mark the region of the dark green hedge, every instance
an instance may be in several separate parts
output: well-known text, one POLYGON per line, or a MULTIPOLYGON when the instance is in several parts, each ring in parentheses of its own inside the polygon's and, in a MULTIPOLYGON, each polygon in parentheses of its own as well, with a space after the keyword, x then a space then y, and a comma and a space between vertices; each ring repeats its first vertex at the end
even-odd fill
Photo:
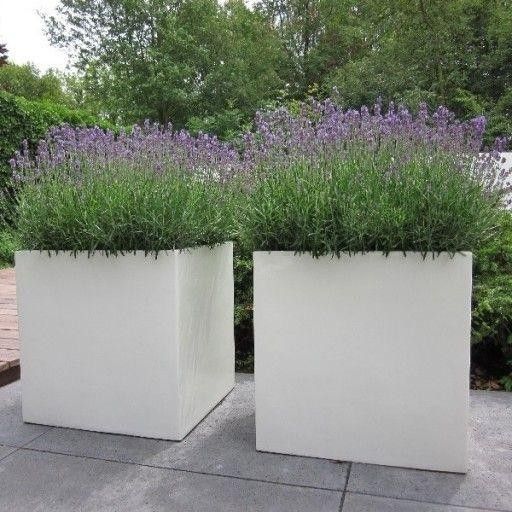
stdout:
POLYGON ((512 214, 504 211, 500 228, 495 237, 474 253, 473 307, 472 316, 472 362, 474 371, 478 371, 486 377, 502 377, 501 383, 507 390, 512 391, 512 214))
POLYGON ((98 118, 85 111, 73 109, 48 102, 31 101, 13 95, 4 91, 0 91, 0 186, 4 187, 8 182, 10 175, 9 161, 25 139, 33 146, 44 136, 50 127, 67 123, 76 126, 99 126, 105 128, 113 128, 109 123, 98 118))
POLYGON ((4 91, 0 91, 0 224, 12 224, 13 191, 10 185, 11 171, 9 161, 21 146, 23 141, 27 140, 31 148, 35 147, 40 139, 44 138, 49 128, 64 124, 69 124, 75 126, 98 126, 105 129, 116 129, 108 122, 98 118, 85 111, 71 108, 45 101, 30 101, 24 98, 15 96, 4 91))

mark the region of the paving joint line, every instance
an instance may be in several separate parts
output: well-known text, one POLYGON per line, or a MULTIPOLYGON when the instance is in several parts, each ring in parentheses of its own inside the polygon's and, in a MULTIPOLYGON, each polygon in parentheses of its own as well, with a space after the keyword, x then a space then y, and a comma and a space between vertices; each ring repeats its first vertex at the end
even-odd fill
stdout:
MULTIPOLYGON (((27 446, 19 447, 19 450, 71 457, 75 458, 100 461, 123 465, 137 466, 155 469, 193 474, 245 481, 299 488, 326 491, 337 493, 344 492, 339 488, 335 488, 321 487, 312 485, 308 485, 280 482, 255 478, 215 473, 211 473, 203 471, 166 466, 147 464, 130 461, 122 461, 91 456, 73 454, 62 452, 46 450, 27 446)), ((498 512, 510 512, 508 511, 495 511, 498 512)))
POLYGON ((20 449, 11 446, 5 445, 0 445, 1 446, 8 448, 12 448, 12 451, 11 451, 4 455, 0 457, 0 462, 7 458, 14 453, 20 449))
POLYGON ((19 449, 25 448, 34 441, 38 439, 49 432, 55 428, 56 427, 47 427, 47 429, 43 432, 30 439, 30 440, 25 443, 21 445, 17 445, 4 442, 0 442, 0 446, 1 445, 12 448, 19 449))
POLYGON ((349 466, 347 473, 347 477, 343 489, 322 487, 280 482, 268 480, 215 473, 181 468, 147 464, 130 461, 122 461, 91 456, 73 454, 62 452, 39 449, 27 446, 50 431, 55 427, 51 427, 21 446, 13 446, 2 442, 1 445, 15 450, 0 458, 0 462, 20 451, 29 451, 54 455, 64 456, 81 459, 108 462, 121 465, 137 466, 155 469, 207 476, 211 476, 229 479, 298 488, 342 493, 340 503, 339 512, 342 512, 345 500, 346 494, 350 494, 418 503, 430 505, 448 506, 456 508, 492 512, 512 512, 512 509, 507 509, 483 507, 474 505, 463 505, 444 502, 424 500, 412 497, 400 497, 382 494, 373 494, 369 492, 348 490, 349 481, 353 462, 348 462, 349 466))
POLYGON ((207 476, 211 476, 223 478, 281 486, 342 493, 340 501, 339 512, 342 512, 347 493, 357 495, 405 501, 430 505, 450 506, 456 508, 474 510, 486 510, 490 512, 512 512, 512 509, 506 509, 483 507, 471 505, 462 505, 443 502, 423 500, 411 497, 401 497, 358 491, 348 491, 348 486, 353 462, 349 462, 345 484, 343 489, 339 489, 289 483, 279 482, 268 480, 215 473, 210 473, 202 471, 157 465, 146 464, 129 461, 122 461, 91 456, 71 454, 62 452, 52 451, 29 447, 28 445, 54 428, 52 427, 47 431, 42 433, 27 443, 20 447, 16 447, 3 444, 3 446, 15 449, 0 459, 1 461, 9 457, 19 451, 30 451, 47 454, 64 456, 81 459, 108 462, 121 465, 137 466, 155 469, 207 476))
POLYGON ((471 510, 483 511, 488 512, 512 512, 512 509, 503 509, 490 507, 486 506, 466 505, 455 504, 443 502, 430 501, 426 500, 421 500, 417 498, 409 497, 399 497, 380 494, 373 494, 369 492, 359 491, 352 491, 348 490, 347 493, 357 495, 374 497, 378 498, 382 498, 391 499, 399 501, 408 501, 416 503, 421 503, 429 505, 436 505, 448 507, 459 508, 471 510))
POLYGON ((6 456, 0 457, 0 461, 1 461, 23 449, 26 449, 27 446, 42 436, 46 434, 54 428, 55 427, 49 427, 49 428, 21 446, 15 446, 13 445, 0 443, 0 445, 2 445, 8 448, 13 448, 13 451, 9 452, 6 456))
POLYGON ((344 505, 346 495, 349 481, 351 473, 353 462, 349 462, 349 466, 348 466, 346 478, 345 483, 340 501, 339 510, 339 512, 342 512, 344 505))

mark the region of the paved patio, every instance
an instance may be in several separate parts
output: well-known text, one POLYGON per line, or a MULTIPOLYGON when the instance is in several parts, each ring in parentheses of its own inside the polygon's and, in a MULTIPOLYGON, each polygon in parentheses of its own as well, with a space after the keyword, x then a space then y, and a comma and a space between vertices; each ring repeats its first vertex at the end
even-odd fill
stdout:
POLYGON ((145 439, 23 424, 21 417, 19 381, 0 388, 0 510, 19 512, 28 511, 203 512, 258 511, 323 512, 431 512, 512 511, 512 393, 476 391, 471 392, 471 467, 467 476, 261 453, 255 451, 254 404, 253 376, 238 374, 236 389, 181 443, 145 439))

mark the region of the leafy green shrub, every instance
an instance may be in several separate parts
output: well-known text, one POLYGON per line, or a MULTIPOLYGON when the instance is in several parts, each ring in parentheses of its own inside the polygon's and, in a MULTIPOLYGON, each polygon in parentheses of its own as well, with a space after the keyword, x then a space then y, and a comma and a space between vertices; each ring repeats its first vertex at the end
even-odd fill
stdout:
POLYGON ((24 98, 18 97, 0 90, 0 186, 5 186, 11 175, 9 161, 20 148, 25 139, 32 148, 45 136, 50 127, 67 123, 76 126, 99 126, 103 128, 110 128, 109 123, 99 119, 84 111, 71 109, 64 106, 45 101, 30 101, 24 98))
POLYGON ((473 365, 485 370, 490 376, 502 377, 502 383, 508 390, 512 390, 512 214, 504 212, 496 235, 474 253, 474 273, 472 327, 472 340, 473 346, 472 353, 473 365))
POLYGON ((235 310, 234 321, 235 335, 236 365, 237 371, 253 371, 253 270, 252 253, 236 242, 234 254, 234 275, 235 293, 234 302, 235 310))
POLYGON ((190 132, 194 134, 205 133, 215 134, 224 140, 233 140, 247 129, 247 121, 242 113, 238 109, 225 110, 209 116, 201 117, 194 116, 189 119, 187 123, 187 127, 190 132))
POLYGON ((6 229, 0 230, 0 268, 8 267, 14 265, 14 254, 18 247, 19 242, 18 237, 16 232, 8 228, 4 228, 6 229))

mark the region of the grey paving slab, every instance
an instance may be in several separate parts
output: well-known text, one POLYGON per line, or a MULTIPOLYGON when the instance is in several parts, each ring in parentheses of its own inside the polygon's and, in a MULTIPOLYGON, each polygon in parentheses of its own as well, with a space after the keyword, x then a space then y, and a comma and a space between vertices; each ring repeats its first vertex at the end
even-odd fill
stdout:
POLYGON ((25 450, 20 450, 0 462, 0 510, 13 510, 17 512, 67 512, 71 511, 90 512, 253 512, 300 511, 333 512, 338 510, 341 494, 339 492, 265 483, 140 466, 25 450))
POLYGON ((29 447, 42 450, 130 462, 135 462, 164 467, 283 483, 339 490, 344 488, 347 474, 347 464, 319 459, 298 457, 257 452, 255 448, 254 385, 252 376, 238 375, 235 390, 182 442, 174 443, 62 429, 55 429, 35 440, 29 447))
POLYGON ((0 388, 0 444, 8 445, 18 447, 23 445, 32 440, 41 434, 48 431, 50 427, 23 423, 21 409, 21 389, 20 380, 0 388))
POLYGON ((72 429, 55 428, 25 446, 34 449, 58 453, 82 456, 129 463, 149 464, 159 453, 166 452, 173 443, 172 441, 167 441, 128 436, 99 433, 72 429))
POLYGON ((16 450, 16 448, 5 446, 0 445, 0 460, 16 450))
POLYGON ((343 504, 342 512, 489 512, 488 510, 462 507, 450 505, 440 505, 407 500, 399 500, 392 498, 386 498, 366 495, 362 495, 347 493, 343 504))
POLYGON ((368 494, 479 508, 512 511, 512 393, 475 391, 471 395, 470 454, 470 466, 467 475, 461 475, 361 464, 353 464, 347 490, 368 494))

